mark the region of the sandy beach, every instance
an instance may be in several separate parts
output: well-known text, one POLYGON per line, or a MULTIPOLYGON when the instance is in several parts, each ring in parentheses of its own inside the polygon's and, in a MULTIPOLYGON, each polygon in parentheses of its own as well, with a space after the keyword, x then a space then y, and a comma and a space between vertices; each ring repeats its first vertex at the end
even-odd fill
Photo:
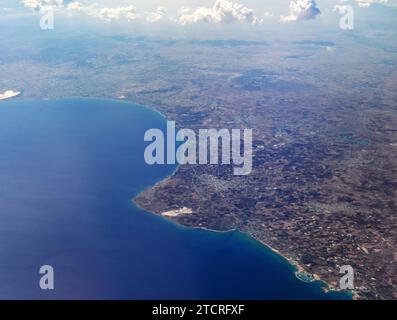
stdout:
POLYGON ((171 217, 176 217, 185 214, 190 214, 192 213, 192 209, 185 207, 182 208, 161 213, 162 216, 171 217))

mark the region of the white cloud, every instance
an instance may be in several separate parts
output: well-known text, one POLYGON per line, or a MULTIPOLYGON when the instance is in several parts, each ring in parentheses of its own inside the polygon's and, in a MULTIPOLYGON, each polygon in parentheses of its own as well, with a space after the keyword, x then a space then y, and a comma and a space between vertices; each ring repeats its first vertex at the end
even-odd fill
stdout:
POLYGON ((101 8, 94 4, 89 6, 85 6, 78 2, 71 2, 67 7, 67 9, 82 12, 88 15, 102 19, 108 22, 114 22, 120 20, 132 21, 139 19, 144 19, 148 22, 153 23, 165 19, 167 15, 168 10, 164 7, 158 7, 156 11, 153 12, 139 13, 136 7, 132 5, 127 6, 113 7, 107 7, 101 8))
POLYGON ((135 20, 138 16, 136 7, 132 5, 109 8, 106 7, 102 8, 97 7, 97 4, 86 6, 79 2, 71 0, 22 0, 21 2, 25 7, 30 8, 35 10, 39 10, 44 7, 49 6, 56 8, 65 8, 71 10, 82 12, 88 15, 100 18, 108 22, 112 22, 116 20, 123 19, 128 21, 135 20))
POLYGON ((71 0, 21 0, 22 3, 25 7, 30 8, 36 10, 40 10, 41 8, 50 6, 55 8, 56 7, 63 7, 67 5, 72 2, 74 2, 71 0))
POLYGON ((291 13, 287 16, 281 16, 280 19, 281 21, 286 22, 302 20, 308 20, 315 19, 317 15, 321 13, 317 6, 317 4, 315 0, 292 0, 289 6, 290 12, 291 13))
POLYGON ((137 17, 137 10, 135 6, 131 5, 129 6, 122 7, 108 8, 101 8, 94 11, 91 11, 97 16, 103 19, 108 22, 112 22, 121 19, 125 19, 128 21, 135 20, 137 17))
POLYGON ((238 21, 246 22, 251 24, 255 24, 259 22, 255 15, 253 10, 248 8, 243 5, 226 0, 217 0, 212 8, 206 7, 202 7, 198 8, 192 12, 188 11, 185 7, 183 13, 179 18, 179 22, 183 25, 192 24, 201 22, 210 23, 230 23, 238 21))
POLYGON ((193 10, 189 7, 182 6, 178 11, 179 16, 180 15, 184 15, 187 14, 193 10))
POLYGON ((159 7, 156 12, 150 12, 146 14, 146 20, 149 22, 155 22, 159 21, 164 20, 167 14, 167 9, 164 7, 159 7))
POLYGON ((87 7, 85 7, 79 2, 74 2, 74 1, 72 2, 67 5, 67 9, 76 10, 85 10, 83 9, 87 7))
POLYGON ((67 7, 67 9, 82 12, 88 15, 95 17, 100 18, 108 22, 114 22, 120 20, 132 21, 139 19, 144 20, 147 22, 152 23, 160 21, 166 19, 168 11, 165 7, 158 7, 156 11, 152 12, 147 12, 139 13, 136 7, 132 5, 127 6, 113 7, 107 7, 101 8, 94 4, 89 6, 85 6, 78 2, 71 2, 67 7))
POLYGON ((356 0, 359 6, 361 7, 365 7, 367 8, 371 6, 371 4, 376 3, 386 3, 389 1, 387 0, 356 0))
POLYGON ((85 13, 87 15, 102 19, 108 22, 113 22, 119 20, 124 20, 131 21, 137 19, 139 15, 135 6, 131 5, 127 6, 113 7, 102 7, 104 8, 97 7, 97 3, 89 6, 85 6, 79 2, 73 1, 66 6, 67 9, 85 13))

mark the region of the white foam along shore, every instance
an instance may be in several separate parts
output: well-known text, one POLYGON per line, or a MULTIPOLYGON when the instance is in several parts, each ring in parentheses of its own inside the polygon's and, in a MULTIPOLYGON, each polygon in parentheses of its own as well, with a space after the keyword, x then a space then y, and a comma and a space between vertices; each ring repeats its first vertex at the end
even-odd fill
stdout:
POLYGON ((0 93, 0 100, 3 100, 12 98, 17 96, 21 94, 21 92, 19 91, 8 90, 2 93, 0 93))

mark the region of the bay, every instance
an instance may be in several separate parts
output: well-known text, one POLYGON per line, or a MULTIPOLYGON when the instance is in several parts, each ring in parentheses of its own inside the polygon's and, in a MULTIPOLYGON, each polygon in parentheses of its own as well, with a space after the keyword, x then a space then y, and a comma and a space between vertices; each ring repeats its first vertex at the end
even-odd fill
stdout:
POLYGON ((296 278, 293 267, 282 257, 240 232, 219 233, 183 227, 138 208, 130 201, 135 195, 171 174, 177 167, 170 165, 150 166, 145 163, 143 157, 146 144, 143 140, 144 132, 150 128, 166 129, 166 120, 158 113, 138 105, 110 100, 86 99, 62 99, 35 101, 8 100, 0 102, 0 299, 349 299, 349 295, 342 293, 324 293, 320 282, 306 283, 296 278), (39 268, 43 265, 52 265, 55 272, 55 290, 45 291, 39 288, 39 268))

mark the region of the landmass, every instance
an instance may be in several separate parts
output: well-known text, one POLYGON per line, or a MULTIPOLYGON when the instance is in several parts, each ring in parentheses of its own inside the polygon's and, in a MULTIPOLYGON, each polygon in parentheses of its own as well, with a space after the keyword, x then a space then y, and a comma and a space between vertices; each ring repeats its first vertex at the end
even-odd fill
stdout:
MULTIPOLYGON (((327 42, 319 42, 307 35, 293 41, 274 39, 254 42, 169 40, 151 40, 138 37, 103 34, 65 35, 55 41, 42 41, 43 31, 27 43, 20 41, 18 57, 7 45, 2 50, 1 74, 7 74, 7 80, 0 79, 0 84, 24 89, 24 98, 96 97, 101 98, 120 98, 158 110, 181 128, 252 128, 254 132, 253 173, 243 177, 234 176, 231 166, 183 165, 171 176, 139 195, 134 201, 142 208, 186 226, 222 231, 235 229, 246 233, 275 250, 300 267, 302 271, 337 288, 340 279, 339 268, 350 264, 355 270, 355 290, 362 299, 397 299, 397 72, 397 46, 394 35, 352 33, 340 35, 333 32, 321 34, 327 42), (189 208, 189 213, 180 215, 180 208, 189 208)), ((0 41, 8 41, 2 35, 0 41)))

